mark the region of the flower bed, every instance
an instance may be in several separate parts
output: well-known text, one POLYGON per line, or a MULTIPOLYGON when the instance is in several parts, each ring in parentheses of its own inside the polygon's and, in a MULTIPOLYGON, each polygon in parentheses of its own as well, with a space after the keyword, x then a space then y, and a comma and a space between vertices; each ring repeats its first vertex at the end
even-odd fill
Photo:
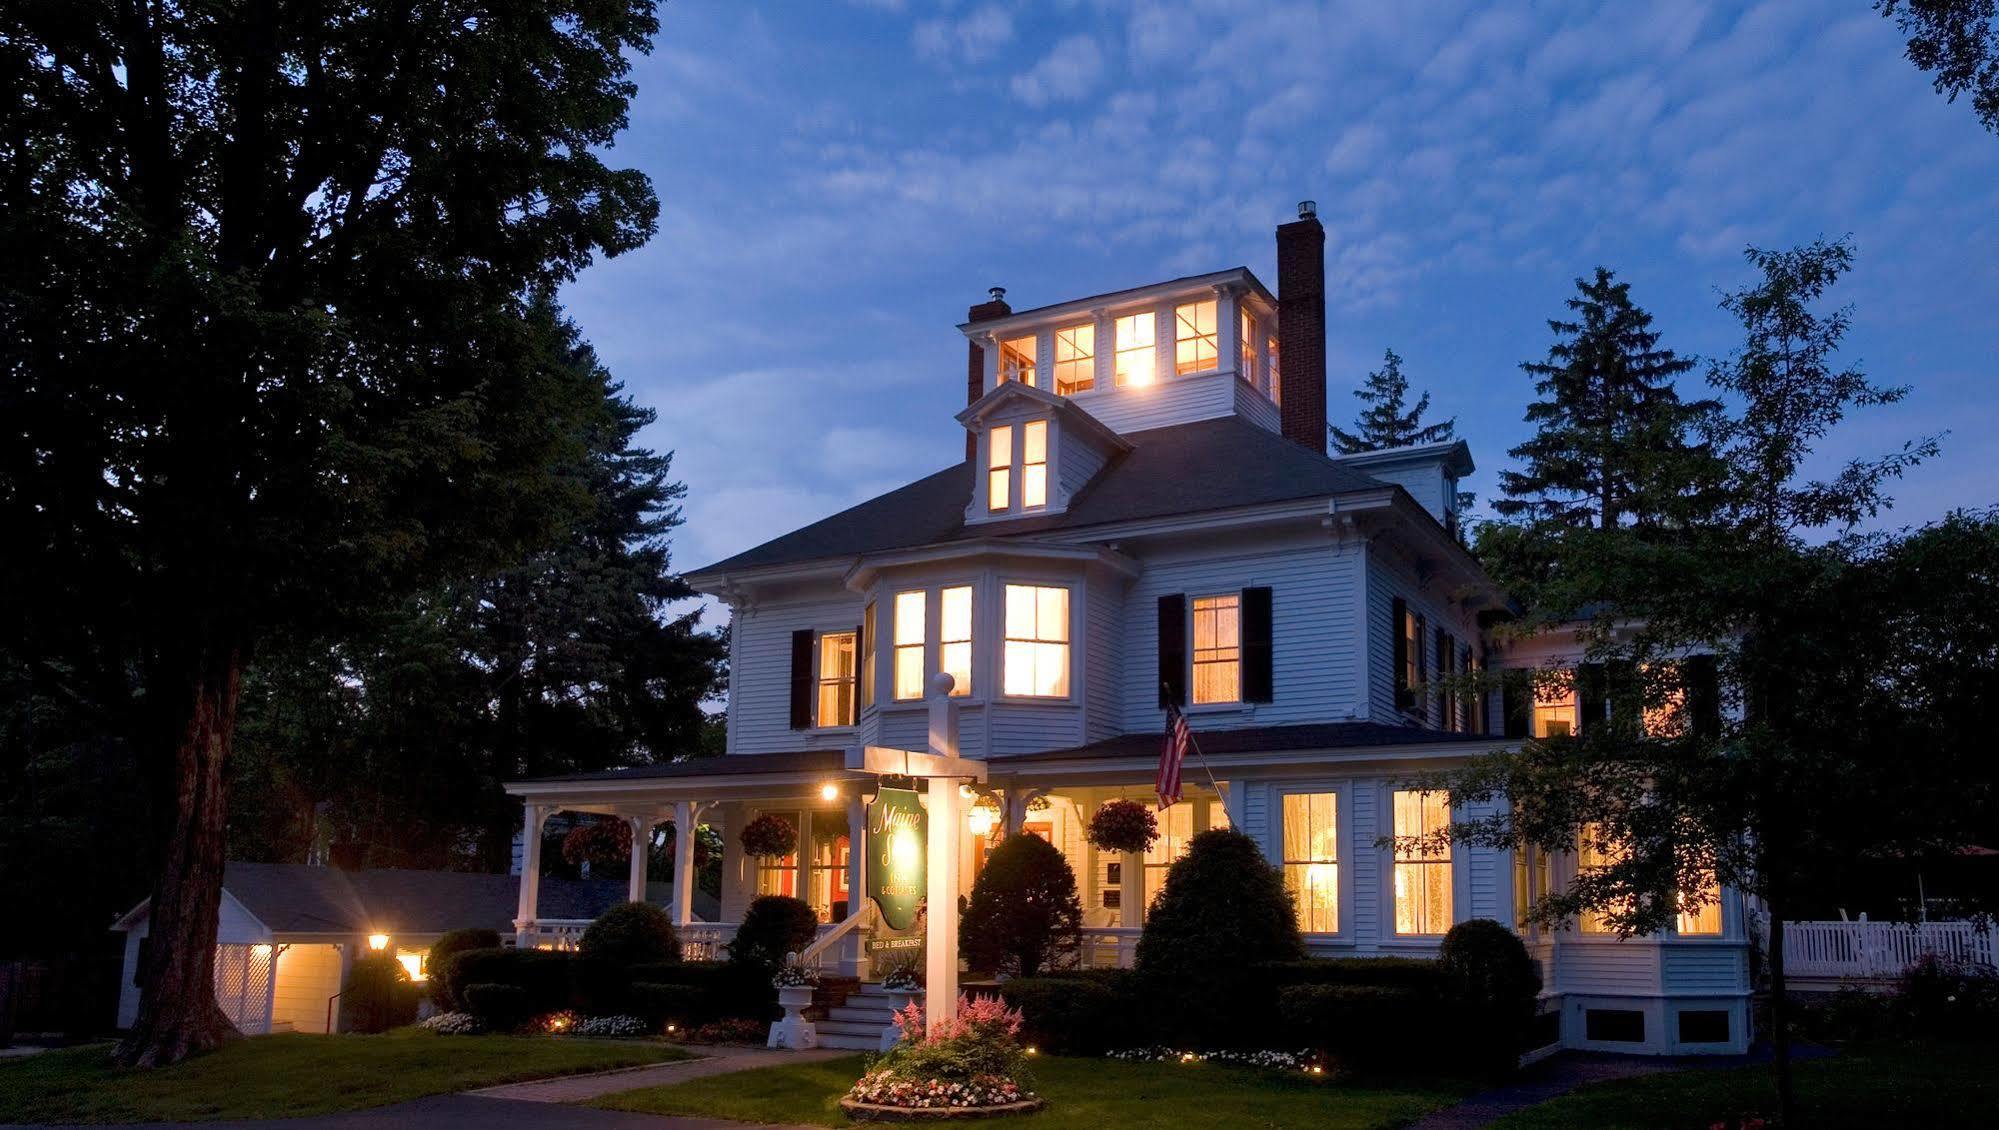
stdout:
POLYGON ((419 1027, 443 1035, 479 1035, 485 1032, 485 1026, 477 1017, 468 1012, 456 1011, 438 1013, 420 1022, 419 1027))
POLYGON ((1169 1062, 1206 1063, 1285 1071, 1301 1071, 1314 1074, 1324 1074, 1323 1063, 1316 1054, 1308 1051, 1292 1052, 1269 1050, 1229 1050, 1202 1051, 1180 1050, 1161 1046, 1120 1050, 1107 1053, 1107 1058, 1136 1062, 1169 1062))
POLYGON ((915 1002, 895 1014, 903 1039, 876 1061, 841 1101, 841 1108, 853 1119, 882 1121, 977 1117, 1027 1112, 1041 1108, 1042 1101, 1026 1084, 1026 1055, 1016 1039, 1023 1018, 997 998, 959 997, 957 1015, 934 1033, 926 1034, 923 1008, 915 1002))

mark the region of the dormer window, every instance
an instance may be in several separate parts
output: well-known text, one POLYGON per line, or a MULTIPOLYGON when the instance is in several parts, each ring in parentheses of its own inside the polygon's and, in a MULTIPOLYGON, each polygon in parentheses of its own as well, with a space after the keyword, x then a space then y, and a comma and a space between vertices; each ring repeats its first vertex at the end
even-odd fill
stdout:
POLYGON ((1036 338, 1030 335, 1000 342, 999 377, 1001 381, 1017 381, 1030 386, 1036 386, 1036 338))
POLYGON ((1084 323, 1078 325, 1056 329, 1054 343, 1055 352, 1054 363, 1055 390, 1059 395, 1068 396, 1093 388, 1095 367, 1095 323, 1084 323))
POLYGON ((1047 505, 1047 442, 1048 422, 1038 420, 1026 423, 1023 428, 1022 481, 1022 506, 1027 510, 1047 505))
POLYGON ((1175 306, 1175 359, 1176 373, 1182 375, 1214 370, 1218 363, 1217 304, 1213 299, 1175 306))
POLYGON ((1115 357, 1114 382, 1116 387, 1142 387, 1153 383, 1156 358, 1154 315, 1150 310, 1141 313, 1118 317, 1115 321, 1115 357))
POLYGON ((988 507, 991 512, 1003 512, 1011 507, 1011 481, 1013 430, 1010 425, 1001 425, 991 429, 988 435, 988 507))

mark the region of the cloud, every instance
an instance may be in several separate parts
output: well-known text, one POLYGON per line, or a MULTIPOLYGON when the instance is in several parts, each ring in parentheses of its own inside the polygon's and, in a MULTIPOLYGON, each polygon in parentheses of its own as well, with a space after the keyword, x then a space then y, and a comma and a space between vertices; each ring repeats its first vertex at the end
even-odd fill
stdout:
POLYGON ((918 56, 927 60, 943 63, 953 62, 978 63, 991 57, 1012 40, 1014 33, 1013 19, 1004 8, 990 5, 976 9, 961 19, 940 18, 923 21, 916 25, 912 38, 918 56))
POLYGON ((1040 107, 1055 101, 1071 101, 1082 97, 1094 88, 1102 74, 1104 61, 1102 52, 1093 36, 1077 35, 1060 41, 1028 71, 1013 77, 1011 87, 1013 94, 1030 106, 1040 107))

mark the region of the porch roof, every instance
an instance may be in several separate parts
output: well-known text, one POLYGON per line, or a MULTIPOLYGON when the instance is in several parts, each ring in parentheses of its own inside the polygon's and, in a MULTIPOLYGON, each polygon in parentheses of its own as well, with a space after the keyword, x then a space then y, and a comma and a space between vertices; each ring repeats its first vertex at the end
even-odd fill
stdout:
MULTIPOLYGON (((1342 722, 1193 731, 1193 740, 1203 753, 1214 755, 1365 747, 1456 744, 1482 740, 1484 736, 1370 722, 1342 722)), ((1159 758, 1164 732, 1140 732, 1126 734, 1081 746, 1008 757, 1003 759, 1008 764, 1127 757, 1159 758)))

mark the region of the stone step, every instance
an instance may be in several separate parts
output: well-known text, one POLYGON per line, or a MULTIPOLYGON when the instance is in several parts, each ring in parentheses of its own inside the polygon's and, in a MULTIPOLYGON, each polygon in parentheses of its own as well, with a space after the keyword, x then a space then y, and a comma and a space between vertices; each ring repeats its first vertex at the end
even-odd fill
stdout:
POLYGON ((833 1033, 825 1032, 822 1025, 818 1038, 819 1047, 873 1052, 879 1050, 879 1032, 871 1036, 833 1033))
POLYGON ((887 1009, 858 1006, 850 1002, 848 1005, 832 1008, 826 1011, 829 1019, 838 1021, 872 1023, 879 1027, 885 1027, 894 1024, 894 1014, 887 1009))

